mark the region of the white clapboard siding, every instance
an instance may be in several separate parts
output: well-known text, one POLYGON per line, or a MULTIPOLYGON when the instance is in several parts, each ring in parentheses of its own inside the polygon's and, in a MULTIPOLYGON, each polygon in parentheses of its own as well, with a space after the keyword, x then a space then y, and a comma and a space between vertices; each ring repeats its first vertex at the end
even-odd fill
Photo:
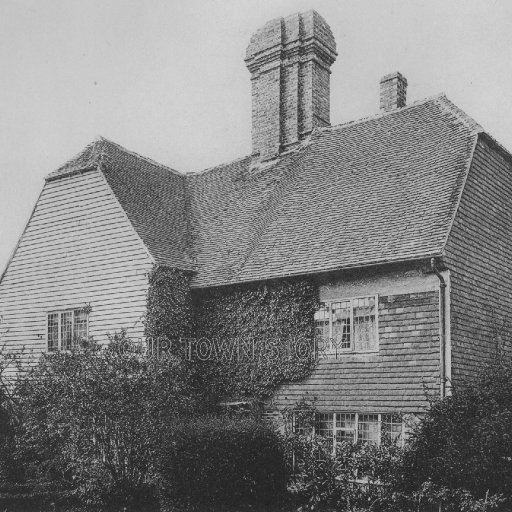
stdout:
POLYGON ((125 328, 133 339, 143 339, 143 319, 145 312, 148 283, 147 276, 154 263, 146 248, 133 228, 100 171, 89 171, 79 175, 70 176, 46 183, 34 211, 0 284, 0 342, 6 349, 19 352, 27 364, 34 361, 46 348, 46 321, 48 312, 64 309, 77 308, 90 304, 92 310, 89 316, 89 333, 99 342, 107 342, 107 332, 112 334, 125 328))

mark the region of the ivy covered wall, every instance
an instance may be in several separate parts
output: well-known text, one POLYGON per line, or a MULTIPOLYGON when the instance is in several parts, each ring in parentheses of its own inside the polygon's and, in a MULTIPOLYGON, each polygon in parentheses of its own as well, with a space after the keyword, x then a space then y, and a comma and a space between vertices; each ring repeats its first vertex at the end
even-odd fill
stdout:
POLYGON ((147 306, 145 322, 145 334, 149 343, 154 343, 160 349, 169 350, 176 354, 181 348, 180 338, 190 337, 194 333, 192 302, 190 287, 190 273, 169 267, 155 266, 149 275, 149 288, 147 298, 147 306))
POLYGON ((314 313, 319 305, 318 288, 312 281, 303 278, 285 279, 204 289, 190 290, 190 274, 176 269, 156 266, 150 274, 145 325, 148 342, 158 343, 159 347, 195 360, 209 376, 211 384, 228 399, 264 398, 271 395, 281 382, 302 380, 309 374, 314 363, 314 313), (182 342, 185 338, 191 341, 186 345, 182 342))
POLYGON ((319 305, 318 288, 313 281, 302 278, 294 278, 203 289, 192 290, 197 338, 202 357, 210 361, 210 367, 224 387, 227 397, 257 397, 262 398, 271 395, 280 382, 301 380, 309 374, 314 363, 313 345, 314 329, 314 314, 319 305), (222 351, 214 350, 221 346, 222 351))

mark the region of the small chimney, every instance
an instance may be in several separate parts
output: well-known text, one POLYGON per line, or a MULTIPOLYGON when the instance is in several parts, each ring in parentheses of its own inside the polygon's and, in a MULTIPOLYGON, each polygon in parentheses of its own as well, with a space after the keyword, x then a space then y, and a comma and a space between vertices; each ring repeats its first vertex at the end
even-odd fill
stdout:
POLYGON ((385 112, 389 112, 398 108, 402 108, 406 106, 407 79, 399 72, 394 72, 383 77, 380 81, 380 109, 385 112))
POLYGON ((253 35, 248 46, 245 61, 251 74, 252 92, 252 147, 253 157, 263 161, 278 157, 280 153, 294 146, 310 134, 315 127, 330 125, 330 67, 336 58, 336 45, 330 28, 316 10, 271 20, 253 35))

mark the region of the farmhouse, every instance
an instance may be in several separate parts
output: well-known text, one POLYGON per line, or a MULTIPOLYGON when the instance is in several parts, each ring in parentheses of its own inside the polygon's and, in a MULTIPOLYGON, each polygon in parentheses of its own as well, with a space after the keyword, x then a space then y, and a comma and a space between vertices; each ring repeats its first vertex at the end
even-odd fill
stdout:
POLYGON ((509 317, 512 310, 512 159, 510 153, 443 95, 406 104, 407 79, 398 72, 383 77, 380 84, 380 111, 371 117, 331 127, 329 117, 329 69, 338 54, 329 25, 315 10, 270 21, 252 36, 245 56, 252 83, 252 155, 203 171, 184 174, 129 151, 103 138, 90 143, 81 153, 47 176, 42 192, 0 281, 0 309, 5 347, 21 352, 27 364, 43 352, 70 349, 75 338, 88 335, 105 342, 109 333, 126 329, 130 337, 144 339, 148 299, 151 295, 150 275, 157 269, 173 270, 186 277, 188 301, 192 296, 200 337, 272 333, 272 319, 285 319, 280 335, 314 335, 323 340, 323 354, 308 378, 283 383, 272 397, 275 408, 286 407, 307 395, 324 415, 324 428, 335 435, 373 440, 395 413, 418 413, 427 406, 426 391, 440 396, 468 383, 483 362, 508 349, 509 317), (306 284, 316 294, 314 310, 305 313, 290 296, 306 284))

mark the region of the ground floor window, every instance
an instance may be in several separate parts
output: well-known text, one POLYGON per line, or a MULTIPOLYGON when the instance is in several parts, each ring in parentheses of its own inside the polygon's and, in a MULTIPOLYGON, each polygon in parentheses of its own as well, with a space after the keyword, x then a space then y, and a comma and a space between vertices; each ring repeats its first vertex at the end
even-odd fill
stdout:
POLYGON ((87 338, 88 334, 88 312, 82 309, 68 310, 51 312, 47 316, 47 343, 48 351, 69 350, 81 339, 87 338))
POLYGON ((319 413, 315 414, 314 429, 315 434, 324 437, 332 446, 334 451, 336 443, 346 441, 367 443, 379 445, 385 438, 402 446, 404 438, 404 424, 401 417, 395 414, 367 413, 319 413))

